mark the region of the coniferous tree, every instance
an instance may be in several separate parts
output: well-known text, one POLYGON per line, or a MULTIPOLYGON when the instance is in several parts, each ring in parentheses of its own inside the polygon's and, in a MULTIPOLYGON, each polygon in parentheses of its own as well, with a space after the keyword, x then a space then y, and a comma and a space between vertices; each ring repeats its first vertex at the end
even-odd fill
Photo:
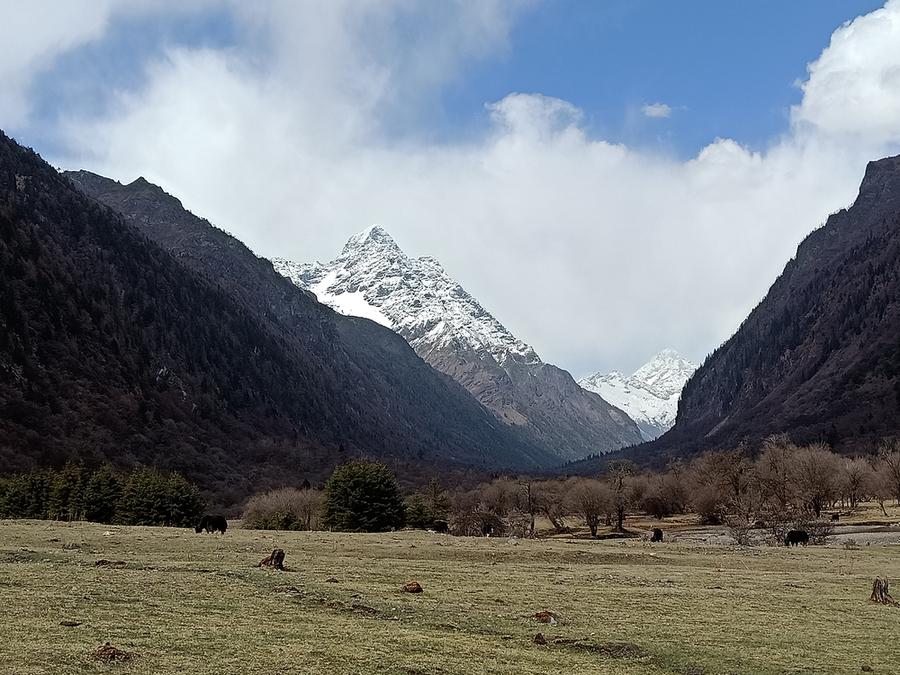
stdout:
POLYGON ((70 462, 61 471, 53 472, 48 482, 47 518, 54 520, 64 520, 69 521, 85 519, 84 504, 84 491, 87 480, 87 475, 83 465, 70 462))
POLYGON ((435 519, 432 511, 421 494, 413 494, 405 500, 406 526, 418 529, 427 529, 433 526, 435 519))
POLYGON ((404 526, 405 520, 405 511, 403 499, 394 476, 386 466, 379 462, 356 460, 335 469, 325 486, 324 526, 339 531, 362 531, 369 532, 386 531, 404 526))
POLYGON ((167 477, 154 469, 144 468, 133 472, 124 485, 116 516, 117 523, 135 525, 163 525, 187 527, 196 523, 203 511, 203 502, 198 489, 177 473, 167 477))
POLYGON ((122 487, 109 465, 105 465, 91 474, 86 483, 84 493, 84 505, 85 519, 93 522, 112 523, 116 515, 117 505, 122 493, 122 487))

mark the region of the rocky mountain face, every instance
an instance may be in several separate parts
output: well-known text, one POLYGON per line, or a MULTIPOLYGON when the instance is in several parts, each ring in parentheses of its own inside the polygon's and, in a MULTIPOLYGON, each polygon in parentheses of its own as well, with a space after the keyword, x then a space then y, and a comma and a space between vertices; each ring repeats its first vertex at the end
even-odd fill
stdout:
POLYGON ((508 426, 522 429, 563 461, 618 449, 641 441, 640 431, 629 417, 595 393, 583 390, 566 371, 543 362, 531 347, 516 337, 445 272, 434 257, 409 258, 382 227, 373 226, 350 238, 338 258, 328 263, 302 264, 281 259, 273 260, 275 268, 299 286, 313 292, 318 299, 346 315, 367 317, 400 333, 423 359, 461 384, 508 426))
POLYGON ((900 162, 900 156, 869 163, 855 204, 830 216, 824 226, 808 235, 760 304, 750 314, 734 335, 711 355, 684 387, 674 428, 658 440, 639 448, 638 455, 650 457, 732 446, 742 441, 753 443, 770 434, 786 432, 797 442, 822 440, 849 452, 873 447, 883 436, 900 434, 900 162))
POLYGON ((617 372, 597 373, 578 381, 583 388, 595 392, 612 404, 626 412, 637 424, 645 441, 653 440, 667 431, 675 423, 678 401, 685 384, 698 366, 684 358, 674 350, 666 349, 657 354, 629 377, 617 372))
POLYGON ((338 461, 361 454, 385 458, 403 470, 405 478, 422 466, 459 470, 545 467, 557 460, 525 437, 500 423, 456 382, 431 368, 396 334, 372 322, 335 313, 276 273, 269 262, 257 257, 239 241, 184 210, 178 200, 140 178, 129 186, 81 171, 62 177, 41 159, 0 133, 0 465, 5 472, 78 458, 92 463, 107 461, 126 466, 142 463, 180 470, 207 487, 239 496, 251 490, 309 477, 316 481, 338 461))

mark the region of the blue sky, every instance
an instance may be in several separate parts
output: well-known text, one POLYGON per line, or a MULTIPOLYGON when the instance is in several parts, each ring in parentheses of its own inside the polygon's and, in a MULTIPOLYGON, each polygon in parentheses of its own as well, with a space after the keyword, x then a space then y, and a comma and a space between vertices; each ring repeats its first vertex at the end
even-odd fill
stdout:
MULTIPOLYGON (((416 119, 416 133, 447 141, 482 132, 486 124, 483 106, 512 92, 537 92, 569 101, 585 113, 585 128, 604 139, 636 146, 652 146, 680 157, 691 156, 717 137, 730 137, 758 150, 787 129, 789 108, 801 99, 796 82, 806 76, 806 64, 815 59, 836 27, 883 4, 877 1, 805 0, 744 3, 703 0, 682 4, 650 0, 560 1, 536 3, 514 20, 507 48, 469 64, 465 71, 450 81, 416 119), (640 108, 659 101, 673 108, 669 118, 647 118, 640 108)), ((138 89, 144 81, 146 63, 171 47, 241 49, 241 36, 230 13, 216 8, 201 12, 114 17, 104 38, 73 50, 37 76, 32 86, 33 114, 24 131, 37 148, 53 155, 61 152, 56 125, 59 111, 103 112, 113 91, 138 89)), ((410 132, 405 118, 390 131, 398 135, 410 132)), ((415 35, 416 24, 404 28, 408 35, 415 35)))
POLYGON ((644 0, 558 1, 262 0, 256 2, 77 0, 0 0, 0 126, 64 168, 85 168, 127 182, 144 175, 261 254, 303 261, 332 259, 351 235, 377 222, 411 255, 433 255, 486 308, 548 361, 582 375, 598 370, 632 371, 662 348, 673 348, 698 361, 729 336, 766 291, 804 236, 853 199, 867 161, 900 151, 900 2, 814 0, 680 3, 644 0))
POLYGON ((763 0, 756 2, 626 0, 584 1, 562 0, 538 5, 518 22, 512 32, 510 54, 479 66, 449 90, 444 98, 451 124, 458 124, 476 114, 483 101, 498 100, 510 91, 537 92, 567 100, 585 111, 590 129, 605 138, 626 143, 658 145, 681 156, 692 155, 717 137, 730 137, 759 149, 788 128, 788 108, 800 101, 800 91, 794 84, 806 76, 806 65, 819 55, 835 28, 884 4, 876 1, 816 0, 763 0), (659 101, 674 108, 670 119, 649 119, 638 113, 642 105, 659 101))

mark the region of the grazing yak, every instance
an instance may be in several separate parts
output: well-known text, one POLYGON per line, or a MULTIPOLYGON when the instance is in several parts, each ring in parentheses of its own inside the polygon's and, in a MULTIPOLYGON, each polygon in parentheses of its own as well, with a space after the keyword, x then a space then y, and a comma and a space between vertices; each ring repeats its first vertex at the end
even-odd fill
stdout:
POLYGON ((218 515, 204 515, 195 528, 195 532, 200 533, 204 530, 208 533, 212 533, 218 531, 224 534, 227 528, 227 522, 224 516, 218 515))
POLYGON ((663 531, 659 528, 653 528, 652 533, 650 540, 652 542, 663 542, 663 531))
POLYGON ((785 546, 807 545, 809 540, 809 536, 807 532, 803 530, 791 530, 786 534, 784 541, 785 546))

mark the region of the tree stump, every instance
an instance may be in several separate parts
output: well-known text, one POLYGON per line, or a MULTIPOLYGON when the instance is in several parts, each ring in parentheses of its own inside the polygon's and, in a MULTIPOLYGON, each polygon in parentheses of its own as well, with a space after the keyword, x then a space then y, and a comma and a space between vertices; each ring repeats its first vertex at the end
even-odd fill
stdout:
POLYGON ((270 555, 260 561, 259 568, 268 567, 279 570, 284 571, 283 560, 284 562, 285 554, 282 549, 274 549, 270 555))
POLYGON ((897 605, 898 603, 891 597, 889 590, 889 583, 888 579, 883 579, 875 577, 876 578, 873 584, 872 592, 869 600, 874 603, 890 605, 897 605))
POLYGON ((423 592, 422 586, 416 581, 410 581, 403 586, 402 590, 408 593, 419 593, 423 592))

